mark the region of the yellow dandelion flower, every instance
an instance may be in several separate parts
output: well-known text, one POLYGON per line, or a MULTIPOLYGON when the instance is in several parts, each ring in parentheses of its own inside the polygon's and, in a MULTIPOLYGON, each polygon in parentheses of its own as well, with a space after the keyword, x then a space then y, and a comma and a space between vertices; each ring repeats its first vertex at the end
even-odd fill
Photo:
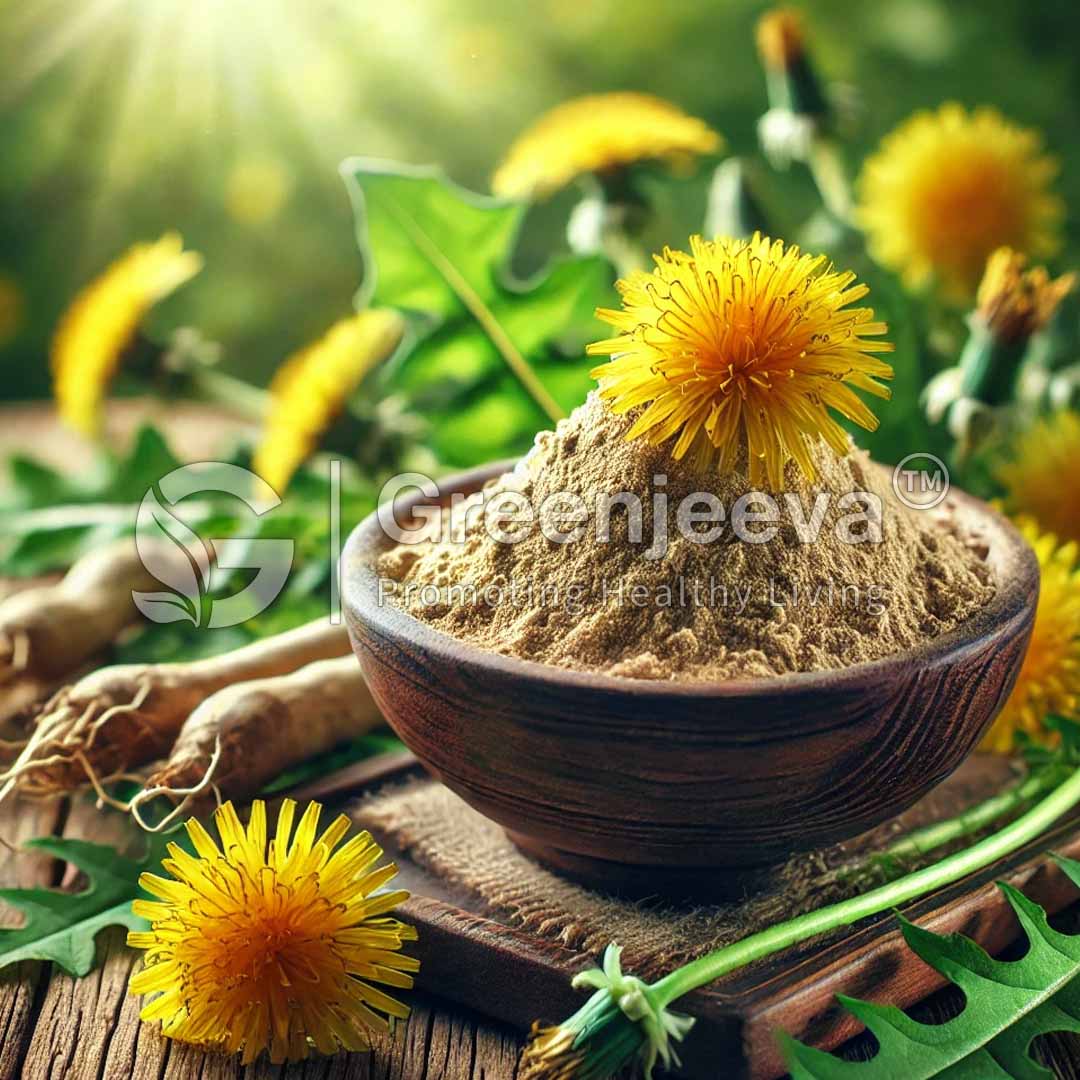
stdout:
POLYGON ((610 355, 613 359, 593 370, 602 396, 618 414, 646 406, 636 418, 626 438, 645 437, 652 445, 674 439, 673 457, 687 456, 701 469, 715 458, 721 471, 735 466, 745 451, 751 484, 767 480, 773 491, 781 488, 785 463, 793 459, 809 480, 817 478, 811 451, 820 436, 841 456, 848 451, 848 437, 829 409, 872 431, 878 420, 853 389, 888 399, 890 391, 877 380, 892 378, 892 367, 869 354, 890 351, 892 344, 872 339, 888 330, 869 308, 849 307, 868 293, 867 285, 854 283, 854 272, 835 272, 823 256, 813 256, 757 233, 749 240, 691 238, 691 254, 665 249, 652 272, 639 271, 617 284, 623 300, 622 310, 599 309, 598 316, 619 330, 618 336, 589 345, 589 355, 610 355))
POLYGON ((1041 532, 1034 521, 1022 519, 1019 523, 1022 532, 1033 548, 1040 564, 1040 592, 1031 640, 1015 685, 1004 707, 981 744, 983 749, 1007 754, 1013 749, 1017 730, 1048 739, 1044 721, 1048 714, 1075 718, 1080 691, 1080 548, 1075 540, 1060 544, 1052 533, 1041 532))
POLYGON ((879 262, 902 273, 909 287, 920 288, 936 277, 946 294, 958 300, 971 296, 990 254, 1004 244, 1036 256, 1050 255, 1058 248, 1063 202, 1048 189, 1057 168, 1055 161, 1041 152, 1041 139, 1035 131, 1015 126, 990 107, 969 112, 956 103, 947 103, 934 112, 922 111, 914 115, 884 139, 878 152, 866 161, 859 182, 860 203, 855 219, 866 232, 871 252, 879 262))
POLYGON ((252 467, 276 490, 283 491, 298 467, 316 450, 320 438, 343 411, 349 398, 366 374, 395 351, 405 330, 402 316, 390 309, 370 309, 339 321, 319 340, 296 353, 282 364, 270 385, 271 405, 252 467))
POLYGON ((55 396, 62 419, 75 429, 93 437, 100 430, 100 407, 107 388, 144 318, 152 307, 194 276, 204 264, 200 254, 184 250, 181 235, 171 231, 155 242, 135 244, 77 296, 62 317, 54 337, 51 356, 55 396))
POLYGON ((999 466, 996 475, 1006 490, 1005 504, 1010 513, 1032 518, 1044 529, 1064 539, 1080 541, 1080 486, 1069 481, 1080 460, 1080 414, 1071 410, 1063 410, 1037 422, 1016 437, 1013 443, 1010 460, 999 466))
POLYGON ((672 104, 654 96, 630 91, 582 96, 551 109, 516 140, 493 176, 492 189, 497 195, 515 198, 536 197, 550 194, 584 173, 607 173, 644 160, 659 160, 675 168, 685 167, 695 156, 719 152, 723 139, 701 120, 688 115, 672 104))
POLYGON ((351 824, 342 814, 318 837, 316 833, 321 806, 311 802, 292 832, 296 803, 285 799, 268 848, 265 803, 256 800, 246 830, 229 802, 213 815, 222 846, 193 818, 186 825, 195 855, 172 843, 163 866, 172 878, 143 873, 139 884, 158 901, 135 900, 133 912, 151 922, 150 930, 128 933, 128 945, 146 950, 143 968, 131 978, 131 993, 155 995, 141 1010, 142 1020, 161 1021, 164 1036, 233 1053, 240 1051, 248 1064, 267 1048, 273 1063, 306 1058, 312 1047, 322 1054, 369 1049, 370 1033, 388 1029, 388 1017, 407 1018, 409 1009, 372 983, 410 989, 419 961, 400 953, 403 942, 416 940, 416 930, 386 915, 409 895, 402 891, 378 892, 396 873, 395 865, 376 866, 383 854, 366 831, 341 844, 351 824))
POLYGON ((1047 324, 1063 298, 1073 289, 1076 274, 1067 274, 1052 280, 1045 267, 1040 266, 1025 270, 1026 256, 1005 246, 993 252, 989 258, 977 294, 977 315, 999 340, 1006 342, 1024 342, 1047 324))

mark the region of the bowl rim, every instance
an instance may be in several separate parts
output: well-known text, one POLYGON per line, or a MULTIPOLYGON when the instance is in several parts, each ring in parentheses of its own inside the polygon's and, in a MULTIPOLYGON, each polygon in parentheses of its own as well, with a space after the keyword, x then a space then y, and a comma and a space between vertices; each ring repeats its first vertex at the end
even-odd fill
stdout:
MULTIPOLYGON (((864 688, 869 681, 885 684, 890 675, 920 662, 928 668, 959 661, 989 635, 1001 632, 1015 622, 1033 621, 1039 593, 1040 573, 1035 553, 1011 521, 989 504, 953 486, 946 498, 984 523, 991 564, 998 586, 990 601, 957 627, 910 650, 834 669, 727 680, 652 680, 584 671, 499 654, 431 627, 392 602, 378 603, 380 577, 369 554, 387 542, 375 509, 351 531, 343 551, 341 602, 350 623, 358 623, 385 640, 407 641, 449 665, 482 669, 526 682, 660 699, 747 699, 864 688), (1010 576, 1000 572, 1007 566, 1015 571, 1010 576)), ((441 499, 455 492, 470 492, 513 468, 518 459, 504 459, 435 479, 441 499)), ((394 501, 395 511, 407 513, 424 495, 420 490, 394 501)), ((879 468, 892 468, 874 461, 879 468)))

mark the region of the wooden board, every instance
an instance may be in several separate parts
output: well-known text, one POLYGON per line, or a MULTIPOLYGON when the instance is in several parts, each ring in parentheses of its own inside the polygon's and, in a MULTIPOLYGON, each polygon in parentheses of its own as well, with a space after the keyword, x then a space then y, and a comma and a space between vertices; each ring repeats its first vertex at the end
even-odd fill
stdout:
MULTIPOLYGON (((686 1043, 684 1075, 766 1080, 784 1074, 775 1036, 781 1029, 815 1045, 831 1050, 857 1034, 861 1026, 835 1004, 835 994, 843 993, 906 1007, 922 1000, 945 984, 943 979, 906 948, 891 912, 748 967, 683 1000, 682 1007, 700 1019, 686 1043)), ((401 885, 413 893, 400 914, 419 928, 420 985, 524 1030, 537 1018, 557 1019, 569 1015, 583 1000, 569 985, 571 976, 597 960, 512 926, 507 917, 483 908, 476 898, 439 880, 383 837, 378 837, 399 865, 401 885)), ((1019 852, 964 881, 905 907, 905 914, 936 933, 964 932, 995 953, 1017 938, 1020 929, 994 881, 1005 880, 1021 889, 1053 914, 1080 898, 1076 889, 1050 861, 1048 850, 1080 858, 1080 819, 1074 817, 1019 852)), ((365 763, 347 774, 321 781, 303 794, 340 797, 357 788, 419 771, 416 763, 403 756, 388 764, 365 763)), ((1001 788, 1001 761, 975 756, 948 784, 968 801, 1001 788)), ((918 807, 905 816, 909 824, 925 817, 918 807)))

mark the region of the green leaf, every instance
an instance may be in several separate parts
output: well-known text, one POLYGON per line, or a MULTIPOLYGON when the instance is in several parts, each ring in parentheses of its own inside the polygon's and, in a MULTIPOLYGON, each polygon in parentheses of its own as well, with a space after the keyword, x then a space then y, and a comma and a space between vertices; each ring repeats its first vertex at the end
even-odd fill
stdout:
MULTIPOLYGON (((1030 1043, 1037 1035, 1080 1028, 1080 938, 1053 930, 1043 909, 1007 883, 998 883, 1029 941, 1027 954, 1015 961, 998 961, 963 935, 939 936, 901 918, 902 933, 910 949, 964 992, 966 1004, 960 1015, 940 1025, 921 1024, 898 1009, 843 996, 837 999, 872 1032, 880 1045, 877 1054, 867 1062, 847 1062, 782 1035, 781 1040, 792 1080, 885 1080, 939 1077, 955 1080, 989 1080, 994 1077, 1039 1078, 1051 1076, 1029 1056, 1030 1043)), ((1080 885, 1080 863, 1059 856, 1055 859, 1074 884, 1080 885)))
POLYGON ((144 895, 137 882, 141 873, 161 863, 169 837, 152 835, 143 858, 134 860, 120 854, 112 847, 83 840, 49 837, 32 840, 25 846, 71 863, 86 874, 89 882, 84 890, 75 894, 40 888, 0 888, 0 898, 26 915, 24 925, 18 928, 0 930, 0 969, 24 960, 52 961, 70 975, 86 975, 94 965, 96 934, 107 927, 119 924, 133 930, 145 929, 148 923, 131 912, 131 901, 144 895))
POLYGON ((606 260, 594 256, 559 259, 545 272, 524 283, 512 280, 508 268, 525 208, 476 195, 451 183, 436 169, 414 169, 356 158, 342 166, 357 218, 358 237, 365 261, 365 284, 360 303, 395 307, 411 315, 415 332, 391 370, 394 385, 408 394, 432 426, 431 440, 437 455, 448 464, 464 465, 524 449, 537 430, 581 403, 591 385, 582 346, 595 335, 594 309, 613 300, 613 272, 606 260))
POLYGON ((50 467, 25 456, 16 454, 9 458, 8 465, 11 492, 16 505, 27 508, 36 508, 69 501, 78 489, 68 478, 50 467))
POLYGON ((106 478, 101 490, 95 493, 93 501, 112 502, 139 502, 150 488, 157 484, 159 480, 182 464, 172 452, 164 436, 152 425, 144 425, 139 429, 127 454, 117 460, 111 474, 106 478))

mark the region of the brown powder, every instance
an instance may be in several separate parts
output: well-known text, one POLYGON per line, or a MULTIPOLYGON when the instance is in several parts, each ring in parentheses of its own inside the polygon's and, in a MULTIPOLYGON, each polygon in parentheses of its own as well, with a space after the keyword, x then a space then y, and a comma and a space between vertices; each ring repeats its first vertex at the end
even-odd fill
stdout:
MULTIPOLYGON (((624 440, 631 421, 614 415, 593 395, 553 432, 543 432, 518 468, 487 486, 489 508, 519 492, 538 512, 535 526, 503 517, 503 532, 519 541, 499 542, 491 533, 499 517, 457 516, 458 539, 399 545, 382 557, 378 568, 405 609, 436 628, 495 652, 563 667, 635 678, 712 680, 839 668, 905 650, 962 623, 993 595, 992 574, 978 551, 978 538, 958 535, 945 509, 911 511, 894 496, 887 474, 856 449, 840 460, 822 443, 815 456, 821 477, 812 486, 789 464, 783 492, 775 496, 774 537, 766 542, 749 542, 771 523, 747 518, 736 523, 737 500, 751 490, 744 472, 696 474, 670 457, 669 447, 624 440), (676 517, 682 500, 697 491, 715 495, 724 514, 688 527, 676 517), (597 499, 623 492, 640 497, 640 533, 624 502, 597 513, 597 499), (581 496, 589 517, 567 515, 569 506, 544 501, 559 491, 581 496), (578 534, 563 544, 544 535, 540 522, 562 534, 578 534), (720 535, 708 543, 697 542, 709 528, 720 535), (606 518, 609 524, 606 543, 596 535, 606 518), (654 539, 666 527, 667 549, 654 539), (812 533, 815 509, 821 514, 816 535, 812 533)), ((766 509, 755 502, 745 508, 752 513, 766 509)), ((709 505, 686 506, 704 515, 709 505)))

